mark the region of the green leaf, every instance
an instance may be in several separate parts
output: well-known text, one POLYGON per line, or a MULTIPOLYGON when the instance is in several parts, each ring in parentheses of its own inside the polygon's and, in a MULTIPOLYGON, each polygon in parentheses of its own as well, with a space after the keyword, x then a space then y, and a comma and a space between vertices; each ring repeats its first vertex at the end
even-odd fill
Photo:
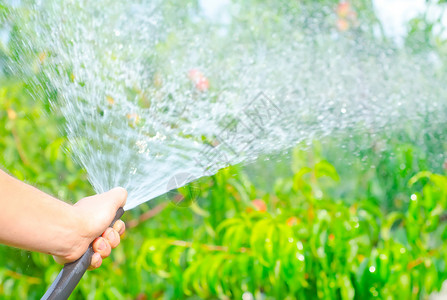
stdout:
POLYGON ((335 167, 328 162, 324 160, 322 160, 315 165, 315 174, 317 178, 320 178, 326 176, 338 182, 340 179, 335 167))
POLYGON ((341 275, 338 274, 337 277, 338 285, 340 289, 341 294, 341 298, 344 300, 350 300, 354 299, 355 294, 355 290, 348 275, 345 274, 341 275))

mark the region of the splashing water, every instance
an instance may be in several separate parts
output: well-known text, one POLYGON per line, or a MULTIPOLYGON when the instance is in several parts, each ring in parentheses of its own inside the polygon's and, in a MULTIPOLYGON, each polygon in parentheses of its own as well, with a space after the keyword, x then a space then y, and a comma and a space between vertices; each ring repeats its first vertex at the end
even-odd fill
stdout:
POLYGON ((310 6, 298 3, 234 1, 224 6, 218 18, 209 18, 194 1, 116 1, 109 0, 76 1, 43 1, 33 6, 33 18, 28 22, 29 40, 21 46, 40 50, 41 72, 58 93, 56 104, 66 118, 70 143, 77 160, 87 170, 91 183, 99 193, 116 186, 126 187, 130 194, 125 209, 130 209, 173 188, 169 183, 175 174, 189 174, 182 184, 213 173, 226 166, 253 161, 262 154, 278 153, 299 143, 344 132, 382 132, 414 126, 428 119, 433 123, 446 121, 446 87, 437 71, 436 60, 408 54, 383 42, 361 27, 356 16, 342 24, 336 23, 334 8, 310 6))

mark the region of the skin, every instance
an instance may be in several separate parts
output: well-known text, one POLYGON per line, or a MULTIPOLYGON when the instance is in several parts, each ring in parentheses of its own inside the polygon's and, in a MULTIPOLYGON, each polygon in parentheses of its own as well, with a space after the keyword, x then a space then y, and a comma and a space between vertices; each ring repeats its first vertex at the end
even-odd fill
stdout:
POLYGON ((109 256, 112 249, 118 246, 120 242, 120 236, 125 232, 125 224, 120 220, 115 223, 113 228, 109 227, 119 207, 124 206, 127 198, 127 191, 122 188, 116 188, 104 193, 81 199, 76 204, 72 205, 57 199, 35 188, 16 179, 0 170, 0 243, 32 251, 36 251, 53 255, 56 261, 61 264, 77 260, 87 249, 92 240, 94 253, 89 270, 97 268, 101 265, 103 259, 109 256))

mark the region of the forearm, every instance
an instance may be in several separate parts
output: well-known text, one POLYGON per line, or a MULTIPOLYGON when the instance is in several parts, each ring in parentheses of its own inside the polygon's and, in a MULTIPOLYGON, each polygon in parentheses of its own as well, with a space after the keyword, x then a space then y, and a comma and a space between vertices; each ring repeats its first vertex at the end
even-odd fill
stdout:
POLYGON ((77 219, 72 206, 45 193, 12 177, 0 170, 0 242, 8 245, 60 256, 65 256, 69 254, 77 244, 75 239, 79 238, 79 233, 75 232, 77 219))

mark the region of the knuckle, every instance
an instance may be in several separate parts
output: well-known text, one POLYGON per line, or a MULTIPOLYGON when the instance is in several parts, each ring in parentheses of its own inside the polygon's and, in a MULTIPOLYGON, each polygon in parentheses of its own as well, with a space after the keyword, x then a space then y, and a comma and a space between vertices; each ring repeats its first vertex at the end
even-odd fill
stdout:
POLYGON ((113 249, 117 247, 120 243, 120 237, 118 233, 115 233, 116 237, 114 243, 112 244, 111 245, 113 249))

